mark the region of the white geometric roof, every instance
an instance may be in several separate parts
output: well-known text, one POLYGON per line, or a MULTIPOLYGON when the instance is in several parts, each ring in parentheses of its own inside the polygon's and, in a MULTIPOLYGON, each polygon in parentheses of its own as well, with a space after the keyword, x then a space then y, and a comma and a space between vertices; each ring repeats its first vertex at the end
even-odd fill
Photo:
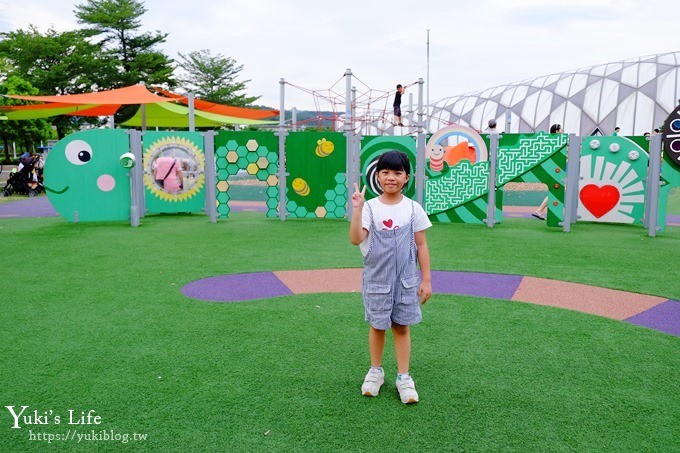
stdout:
POLYGON ((640 135, 662 126, 664 120, 677 105, 680 97, 680 52, 670 52, 599 65, 490 88, 462 95, 445 98, 431 104, 429 110, 429 131, 435 131, 452 123, 468 126, 481 131, 485 131, 489 119, 496 119, 499 132, 527 132, 548 131, 551 124, 561 124, 564 132, 590 136, 598 128, 603 134, 611 134, 616 126, 620 126, 622 135, 640 135), (507 131, 508 118, 510 123, 507 131))

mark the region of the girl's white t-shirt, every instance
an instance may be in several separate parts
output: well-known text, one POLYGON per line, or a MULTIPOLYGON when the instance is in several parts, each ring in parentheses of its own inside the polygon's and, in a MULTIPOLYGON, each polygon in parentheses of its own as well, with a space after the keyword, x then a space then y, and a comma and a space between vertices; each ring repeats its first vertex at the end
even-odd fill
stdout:
MULTIPOLYGON (((411 206, 413 206, 414 216, 414 232, 422 231, 432 226, 431 222, 420 204, 404 196, 400 202, 396 204, 385 204, 378 198, 369 199, 364 206, 362 213, 362 227, 370 232, 370 216, 367 205, 370 205, 374 223, 372 227, 376 230, 391 230, 408 226, 411 219, 412 210, 411 206)), ((360 244, 361 253, 365 256, 368 251, 369 242, 368 238, 360 244)))

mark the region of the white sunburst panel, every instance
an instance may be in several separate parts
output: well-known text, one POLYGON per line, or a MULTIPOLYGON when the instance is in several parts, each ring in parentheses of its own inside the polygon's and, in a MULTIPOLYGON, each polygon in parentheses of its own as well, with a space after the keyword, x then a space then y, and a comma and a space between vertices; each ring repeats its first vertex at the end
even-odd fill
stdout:
POLYGON ((614 163, 608 162, 605 165, 604 170, 602 176, 603 179, 612 179, 617 168, 617 167, 614 163))
POLYGON ((614 180, 618 181, 622 180, 625 174, 631 169, 631 165, 628 163, 624 161, 619 165, 616 171, 616 172, 611 179, 614 180))
POLYGON ((627 214, 631 214, 634 209, 634 204, 623 204, 623 203, 618 207, 619 211, 623 212, 627 214))
POLYGON ((595 179, 603 179, 603 174, 602 174, 605 161, 604 157, 602 156, 596 156, 595 161, 594 168, 592 172, 592 177, 595 179))
POLYGON ((638 176, 636 172, 634 171, 630 171, 632 172, 628 172, 622 180, 620 180, 620 184, 623 188, 633 183, 638 176))

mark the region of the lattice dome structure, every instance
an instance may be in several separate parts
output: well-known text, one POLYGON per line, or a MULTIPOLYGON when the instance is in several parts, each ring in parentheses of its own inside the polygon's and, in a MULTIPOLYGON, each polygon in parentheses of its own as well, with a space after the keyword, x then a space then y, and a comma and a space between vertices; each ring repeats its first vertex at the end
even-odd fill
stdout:
POLYGON ((680 51, 636 58, 538 77, 533 79, 490 88, 467 94, 442 99, 431 104, 429 108, 429 130, 434 131, 453 123, 468 126, 481 131, 485 130, 490 119, 496 119, 499 132, 525 133, 549 130, 551 124, 561 124, 565 132, 582 135, 601 134, 612 134, 616 126, 621 127, 621 135, 640 135, 661 127, 665 119, 677 105, 680 94, 680 51))

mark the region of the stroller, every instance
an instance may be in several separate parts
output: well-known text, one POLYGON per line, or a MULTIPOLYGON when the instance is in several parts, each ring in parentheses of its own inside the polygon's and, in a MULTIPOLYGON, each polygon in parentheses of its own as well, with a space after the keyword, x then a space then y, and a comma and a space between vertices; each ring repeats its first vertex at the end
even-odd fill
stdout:
POLYGON ((44 191, 42 169, 39 156, 25 153, 20 158, 19 166, 11 172, 9 177, 3 190, 3 195, 7 197, 14 193, 27 195, 33 197, 44 191))

